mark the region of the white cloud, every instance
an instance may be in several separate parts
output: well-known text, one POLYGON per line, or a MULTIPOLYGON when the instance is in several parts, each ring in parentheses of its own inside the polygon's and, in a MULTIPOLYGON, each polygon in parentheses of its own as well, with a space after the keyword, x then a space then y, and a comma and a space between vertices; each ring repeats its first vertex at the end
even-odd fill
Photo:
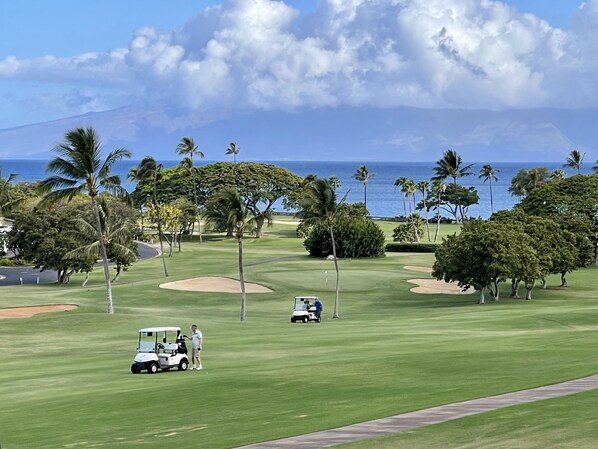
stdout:
POLYGON ((140 102, 181 106, 197 112, 211 108, 248 109, 285 109, 342 105, 490 108, 565 107, 598 106, 598 87, 595 77, 598 54, 598 0, 591 0, 581 5, 572 30, 558 29, 530 14, 522 14, 500 1, 488 0, 322 0, 315 12, 298 23, 299 11, 279 0, 230 0, 203 11, 179 29, 168 31, 146 28, 137 30, 128 47, 107 53, 88 53, 69 58, 43 57, 25 60, 9 57, 0 62, 0 78, 68 85, 70 102, 80 97, 77 107, 85 110, 140 102), (113 90, 103 101, 98 100, 107 87, 113 90))

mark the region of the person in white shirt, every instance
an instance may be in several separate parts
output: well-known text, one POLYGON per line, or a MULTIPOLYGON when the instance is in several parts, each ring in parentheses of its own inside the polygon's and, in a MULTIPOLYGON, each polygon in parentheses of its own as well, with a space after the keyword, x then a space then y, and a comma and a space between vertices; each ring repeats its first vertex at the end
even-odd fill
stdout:
POLYGON ((202 346, 202 333, 194 323, 191 327, 192 333, 191 337, 184 335, 185 338, 192 341, 192 369, 202 370, 203 369, 200 357, 200 353, 202 346))

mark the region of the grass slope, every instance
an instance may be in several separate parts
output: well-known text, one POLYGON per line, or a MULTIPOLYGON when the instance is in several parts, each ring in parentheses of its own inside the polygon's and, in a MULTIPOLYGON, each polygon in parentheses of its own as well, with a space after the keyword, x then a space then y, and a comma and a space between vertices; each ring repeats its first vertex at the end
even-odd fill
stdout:
MULTIPOLYGON (((569 289, 536 290, 533 302, 506 300, 477 307, 474 296, 416 295, 404 280, 414 277, 403 265, 432 265, 433 255, 392 254, 380 259, 340 260, 341 280, 340 320, 331 320, 335 269, 330 261, 308 258, 291 225, 277 225, 262 239, 245 238, 246 281, 262 283, 276 292, 248 295, 248 322, 239 323, 240 295, 184 292, 158 289, 163 279, 159 258, 136 264, 114 286, 115 316, 106 315, 101 271, 94 272, 89 285, 83 289, 77 276, 69 286, 19 286, 0 289, 0 307, 71 302, 80 306, 76 311, 0 321, 0 336, 4 357, 0 374, 0 444, 12 448, 143 448, 158 445, 183 448, 226 448, 325 429, 437 405, 549 384, 598 372, 596 345, 598 304, 594 268, 569 275, 569 289), (206 372, 179 372, 133 375, 128 371, 135 353, 137 328, 175 324, 188 329, 192 322, 198 322, 206 340, 203 355, 206 372), (304 325, 289 323, 293 296, 313 293, 324 298, 324 322, 304 325)), ((463 422, 480 430, 475 447, 493 447, 502 441, 495 422, 514 442, 521 433, 521 412, 528 416, 529 430, 537 434, 530 442, 554 442, 541 419, 530 419, 531 415, 547 418, 559 408, 532 404, 419 430, 395 440, 408 447, 462 447, 463 422)), ((168 259, 170 281, 198 276, 237 276, 236 241, 208 235, 201 246, 196 239, 183 245, 183 251, 168 259)), ((573 435, 597 415, 587 408, 594 392, 554 401, 569 417, 563 431, 573 435)), ((549 279, 549 285, 558 285, 558 279, 549 279)))

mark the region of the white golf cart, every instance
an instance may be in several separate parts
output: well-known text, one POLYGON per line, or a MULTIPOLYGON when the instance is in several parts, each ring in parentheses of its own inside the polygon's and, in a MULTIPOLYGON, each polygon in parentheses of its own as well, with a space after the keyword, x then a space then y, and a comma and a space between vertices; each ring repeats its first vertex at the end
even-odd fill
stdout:
POLYGON ((145 369, 149 373, 154 374, 160 369, 164 372, 176 367, 179 371, 186 371, 188 367, 189 361, 187 354, 187 348, 179 327, 155 327, 139 329, 139 337, 137 350, 138 352, 131 367, 131 373, 138 374, 145 369))
POLYGON ((316 308, 314 304, 317 299, 318 301, 318 296, 299 296, 294 298, 294 307, 293 312, 291 318, 291 322, 294 323, 298 321, 300 322, 307 323, 310 321, 320 322, 321 318, 316 316, 316 308))

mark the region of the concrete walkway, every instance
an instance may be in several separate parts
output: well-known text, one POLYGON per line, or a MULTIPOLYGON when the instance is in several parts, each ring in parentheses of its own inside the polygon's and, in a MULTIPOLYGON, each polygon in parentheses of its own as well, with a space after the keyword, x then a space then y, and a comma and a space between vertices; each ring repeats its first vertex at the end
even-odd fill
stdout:
POLYGON ((598 389, 598 374, 587 377, 542 387, 456 403, 444 405, 347 426, 283 439, 243 446, 237 449, 282 449, 286 448, 301 449, 319 449, 356 441, 398 433, 403 431, 440 423, 493 410, 536 401, 564 396, 591 390, 598 389))

